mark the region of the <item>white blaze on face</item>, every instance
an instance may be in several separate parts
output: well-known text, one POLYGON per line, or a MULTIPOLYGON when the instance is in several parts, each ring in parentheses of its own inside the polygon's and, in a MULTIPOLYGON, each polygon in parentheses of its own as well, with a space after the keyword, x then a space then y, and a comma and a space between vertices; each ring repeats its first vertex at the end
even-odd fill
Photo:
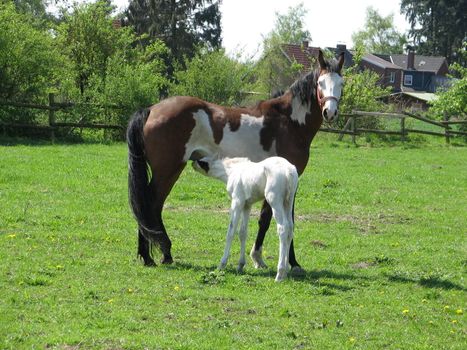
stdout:
POLYGON ((321 91, 321 99, 330 96, 336 97, 337 101, 334 99, 330 99, 325 102, 324 106, 322 106, 323 114, 327 120, 332 121, 337 118, 338 106, 338 101, 341 96, 343 84, 343 79, 338 73, 332 72, 320 76, 318 80, 319 88, 321 91))

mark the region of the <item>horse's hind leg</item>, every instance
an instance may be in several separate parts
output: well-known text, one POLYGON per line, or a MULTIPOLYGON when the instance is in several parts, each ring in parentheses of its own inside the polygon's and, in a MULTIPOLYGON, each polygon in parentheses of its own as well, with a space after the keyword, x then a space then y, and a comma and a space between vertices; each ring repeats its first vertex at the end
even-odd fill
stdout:
POLYGON ((155 263, 151 256, 150 251, 150 245, 148 240, 144 235, 141 226, 138 230, 138 255, 143 259, 145 267, 146 266, 153 266, 156 264, 155 263))
POLYGON ((264 261, 262 257, 262 246, 264 241, 265 235, 270 225, 271 220, 272 216, 272 211, 270 205, 264 200, 261 211, 260 218, 258 222, 259 228, 257 235, 256 240, 250 252, 250 256, 253 261, 255 268, 266 268, 267 266, 264 261))
POLYGON ((169 264, 173 262, 173 259, 171 253, 171 241, 169 238, 162 219, 162 212, 165 201, 170 192, 185 166, 187 164, 182 162, 175 171, 167 172, 167 167, 164 172, 153 169, 153 176, 150 185, 154 192, 155 202, 153 208, 155 221, 156 221, 157 232, 151 234, 150 240, 158 245, 163 255, 161 262, 163 264, 169 264))

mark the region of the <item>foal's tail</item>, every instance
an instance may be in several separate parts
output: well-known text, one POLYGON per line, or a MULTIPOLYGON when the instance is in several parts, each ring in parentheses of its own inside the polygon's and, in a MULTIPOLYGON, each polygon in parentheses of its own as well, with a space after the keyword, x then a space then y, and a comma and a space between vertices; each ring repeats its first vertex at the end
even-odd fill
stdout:
POLYGON ((154 231, 155 225, 154 215, 152 208, 154 201, 154 195, 149 185, 149 170, 144 151, 143 129, 150 111, 149 109, 144 109, 135 113, 130 120, 127 130, 127 140, 129 152, 128 159, 128 178, 129 202, 133 213, 140 227, 150 232, 154 231))

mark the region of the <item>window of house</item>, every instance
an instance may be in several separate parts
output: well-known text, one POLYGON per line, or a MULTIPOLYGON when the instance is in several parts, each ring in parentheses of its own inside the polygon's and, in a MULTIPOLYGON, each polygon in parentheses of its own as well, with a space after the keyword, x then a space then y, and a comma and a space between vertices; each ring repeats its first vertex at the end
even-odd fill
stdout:
POLYGON ((395 81, 395 72, 390 72, 390 83, 394 83, 395 81))
POLYGON ((412 84, 413 77, 414 76, 405 74, 404 77, 404 85, 411 86, 412 84))

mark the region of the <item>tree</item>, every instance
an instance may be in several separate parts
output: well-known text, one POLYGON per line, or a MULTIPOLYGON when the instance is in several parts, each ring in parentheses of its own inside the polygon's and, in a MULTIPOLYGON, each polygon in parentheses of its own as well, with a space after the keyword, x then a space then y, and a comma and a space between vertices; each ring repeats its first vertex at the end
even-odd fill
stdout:
POLYGON ((163 41, 170 50, 173 56, 180 62, 186 57, 192 57, 195 53, 195 49, 198 45, 202 44, 211 49, 219 48, 221 44, 221 24, 220 26, 221 15, 219 7, 219 1, 211 0, 130 0, 129 6, 125 13, 125 22, 132 26, 139 35, 147 34, 151 40, 159 39, 163 41))
POLYGON ((219 104, 229 105, 238 104, 243 100, 242 92, 248 89, 248 83, 245 79, 248 73, 248 65, 227 56, 223 49, 211 51, 204 49, 200 49, 196 55, 191 59, 186 61, 186 69, 178 70, 174 73, 177 83, 172 85, 171 90, 171 94, 176 95, 187 95, 194 96, 219 104))
POLYGON ((6 3, 0 3, 0 97, 7 99, 17 99, 21 100, 46 98, 46 91, 48 86, 53 86, 59 69, 59 54, 54 45, 53 38, 50 34, 31 25, 32 16, 27 13, 19 13, 11 1, 6 3))
POLYGON ((286 88, 297 78, 303 67, 296 62, 290 62, 283 53, 282 44, 300 44, 306 40, 312 40, 309 31, 305 29, 305 19, 307 11, 302 2, 295 7, 289 7, 287 14, 280 14, 276 12, 276 17, 273 30, 267 34, 263 41, 263 53, 257 65, 256 70, 258 77, 258 85, 257 89, 263 92, 268 93, 286 88))
MULTIPOLYGON (((432 116, 439 119, 446 117, 456 117, 463 120, 467 119, 467 68, 457 63, 455 63, 450 66, 450 71, 454 73, 459 78, 453 80, 452 84, 448 89, 437 92, 438 98, 431 103, 432 105, 429 111, 432 116)), ((459 50, 459 56, 465 61, 467 58, 467 41, 464 41, 464 45, 463 49, 459 50)))
POLYGON ((446 57, 449 63, 460 62, 460 57, 456 54, 458 50, 462 48, 462 43, 466 36, 467 30, 467 7, 466 0, 401 0, 401 12, 404 13, 410 24, 411 28, 409 35, 413 40, 418 54, 437 55, 446 57))
MULTIPOLYGON (((345 85, 340 105, 340 113, 350 113, 354 110, 372 111, 385 109, 383 103, 378 100, 379 97, 389 95, 391 91, 390 87, 382 88, 379 83, 380 77, 377 73, 370 70, 360 70, 360 63, 364 53, 364 47, 357 47, 353 58, 355 63, 352 67, 343 70, 343 74, 345 85)), ((361 127, 377 129, 379 121, 375 118, 361 118, 359 121, 361 127)), ((341 120, 342 126, 345 121, 341 120)))
POLYGON ((352 39, 355 46, 359 46, 364 48, 366 52, 384 54, 391 54, 402 53, 405 45, 407 41, 405 35, 398 33, 394 27, 393 20, 393 14, 383 17, 374 9, 371 7, 366 8, 366 21, 363 29, 352 34, 352 39))

